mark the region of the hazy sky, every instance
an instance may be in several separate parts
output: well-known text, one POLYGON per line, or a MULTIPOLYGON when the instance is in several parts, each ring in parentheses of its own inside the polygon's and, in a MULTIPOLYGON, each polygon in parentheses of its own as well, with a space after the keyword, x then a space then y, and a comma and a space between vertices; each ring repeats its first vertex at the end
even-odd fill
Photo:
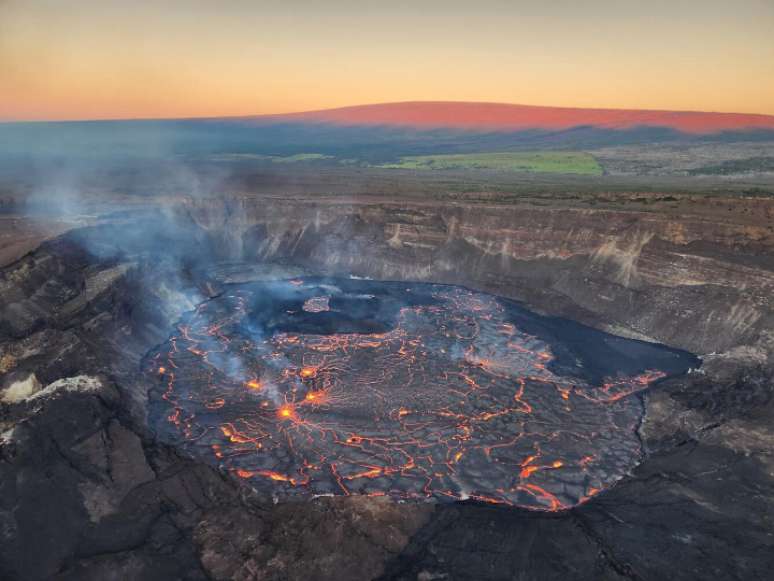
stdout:
POLYGON ((52 119, 240 115, 297 111, 356 104, 414 100, 471 100, 547 105, 728 111, 774 114, 774 0, 553 0, 546 2, 511 0, 456 1, 285 0, 273 2, 238 0, 0 0, 0 119, 52 119))

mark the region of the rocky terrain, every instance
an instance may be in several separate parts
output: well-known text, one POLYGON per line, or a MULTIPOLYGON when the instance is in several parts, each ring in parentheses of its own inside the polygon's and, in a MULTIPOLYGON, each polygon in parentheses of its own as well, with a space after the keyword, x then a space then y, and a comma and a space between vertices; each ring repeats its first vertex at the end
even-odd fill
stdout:
POLYGON ((97 216, 91 224, 49 239, 1 270, 0 291, 0 577, 11 579, 566 579, 766 579, 774 562, 774 448, 772 384, 774 376, 774 199, 675 192, 656 194, 599 191, 592 196, 507 200, 477 193, 442 203, 430 196, 390 199, 378 195, 282 196, 254 195, 148 200, 144 208, 97 216), (222 290, 224 282, 289 277, 301 273, 454 283, 522 301, 536 311, 570 318, 619 335, 656 341, 701 355, 701 369, 661 383, 645 394, 646 416, 639 430, 646 456, 617 486, 566 512, 531 512, 469 502, 443 505, 398 503, 382 498, 342 497, 276 504, 229 477, 157 442, 147 423, 147 380, 140 372, 140 359, 163 340, 181 313, 222 290))
POLYGON ((771 173, 771 159, 772 143, 768 141, 727 143, 679 144, 616 145, 592 150, 591 152, 609 175, 729 175, 771 173))

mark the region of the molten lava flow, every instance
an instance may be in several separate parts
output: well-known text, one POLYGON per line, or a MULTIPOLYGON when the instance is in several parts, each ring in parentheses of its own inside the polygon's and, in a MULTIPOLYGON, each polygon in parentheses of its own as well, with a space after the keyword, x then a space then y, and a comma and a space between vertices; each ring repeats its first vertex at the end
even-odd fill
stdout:
POLYGON ((320 405, 326 402, 326 392, 322 391, 308 391, 304 397, 303 403, 320 405))
POLYGON ((305 366, 300 369, 299 374, 301 378, 308 379, 315 377, 317 374, 318 368, 313 366, 305 366))
POLYGON ((277 414, 278 417, 283 420, 296 420, 297 417, 294 406, 289 404, 285 404, 278 409, 277 414))
MULTIPOLYGON (((635 431, 643 409, 638 399, 629 397, 665 375, 659 371, 613 376, 598 384, 553 371, 556 357, 551 345, 524 330, 496 297, 452 287, 414 285, 401 290, 407 299, 388 330, 378 332, 320 333, 255 328, 250 305, 267 291, 250 285, 199 306, 164 346, 149 359, 147 368, 158 384, 159 422, 169 440, 207 458, 257 487, 272 486, 275 493, 391 495, 402 498, 473 499, 540 510, 560 510, 587 500, 619 478, 636 463, 640 447, 635 431)), ((335 301, 301 280, 282 283, 283 301, 298 295, 297 306, 283 314, 303 313, 305 329, 321 316, 329 326, 335 301)), ((373 282, 367 290, 344 298, 373 305, 373 282)))

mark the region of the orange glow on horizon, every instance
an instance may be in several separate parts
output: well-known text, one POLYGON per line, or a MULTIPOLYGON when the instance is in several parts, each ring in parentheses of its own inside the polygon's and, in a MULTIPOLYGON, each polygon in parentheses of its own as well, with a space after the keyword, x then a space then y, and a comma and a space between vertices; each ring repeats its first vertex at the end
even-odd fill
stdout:
POLYGON ((213 3, 202 0, 136 1, 130 11, 122 1, 79 0, 80 9, 47 0, 8 0, 0 3, 0 120, 171 118, 280 114, 372 103, 419 101, 474 101, 568 107, 757 113, 774 115, 774 3, 751 0, 729 3, 689 0, 679 3, 622 3, 608 0, 574 3, 497 2, 489 0, 473 5, 456 0, 428 0, 420 5, 373 2, 364 7, 345 0, 326 3, 281 4, 237 2, 213 3))

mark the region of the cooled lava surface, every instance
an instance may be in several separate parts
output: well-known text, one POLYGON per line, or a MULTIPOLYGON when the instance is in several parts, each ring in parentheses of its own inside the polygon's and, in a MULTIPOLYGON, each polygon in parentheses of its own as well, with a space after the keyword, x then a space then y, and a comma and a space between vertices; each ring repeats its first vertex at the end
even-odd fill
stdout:
POLYGON ((561 510, 581 503, 617 481, 639 461, 640 445, 636 430, 644 409, 637 393, 669 374, 683 373, 698 362, 689 353, 616 337, 564 320, 536 315, 508 300, 458 287, 342 279, 307 279, 233 286, 220 297, 202 303, 182 320, 168 341, 148 355, 144 363, 157 382, 152 392, 151 420, 161 439, 206 459, 276 496, 342 494, 388 495, 397 498, 471 499, 541 510, 561 510))

